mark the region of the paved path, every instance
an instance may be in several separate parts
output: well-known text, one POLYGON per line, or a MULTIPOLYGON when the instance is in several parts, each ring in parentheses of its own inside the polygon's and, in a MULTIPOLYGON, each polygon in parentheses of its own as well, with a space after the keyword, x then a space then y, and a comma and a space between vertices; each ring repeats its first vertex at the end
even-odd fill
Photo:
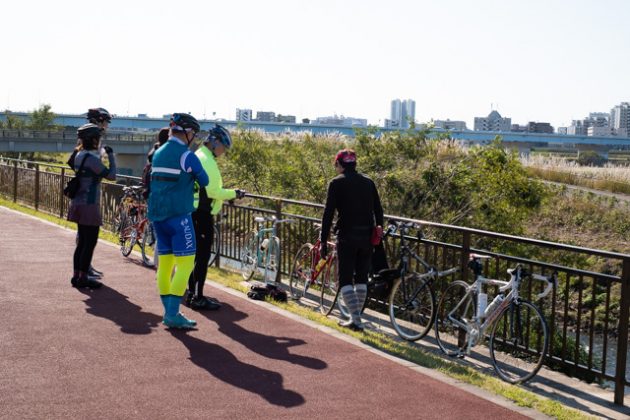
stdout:
POLYGON ((0 307, 2 311, 0 334, 0 419, 102 418, 111 419, 136 418, 157 419, 167 418, 274 419, 312 418, 347 419, 399 418, 432 419, 464 418, 469 419, 517 419, 522 415, 465 391, 422 374, 379 355, 284 316, 239 296, 213 288, 212 292, 225 304, 220 311, 191 316, 199 321, 199 329, 191 332, 171 332, 161 325, 161 307, 154 283, 154 272, 144 268, 134 259, 124 259, 114 247, 98 243, 94 265, 106 272, 105 287, 97 291, 77 290, 70 287, 71 261, 75 236, 72 232, 0 207, 0 307))

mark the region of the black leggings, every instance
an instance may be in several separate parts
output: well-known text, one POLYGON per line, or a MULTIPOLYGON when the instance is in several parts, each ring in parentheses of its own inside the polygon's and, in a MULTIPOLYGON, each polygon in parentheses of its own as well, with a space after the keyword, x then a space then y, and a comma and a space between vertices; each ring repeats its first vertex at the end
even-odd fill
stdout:
POLYGON ((346 238, 338 237, 337 244, 339 288, 347 285, 367 283, 369 269, 371 261, 373 250, 369 237, 353 237, 351 236, 346 238))
POLYGON ((91 264, 94 251, 98 239, 100 226, 83 225, 78 224, 78 238, 73 260, 74 270, 87 273, 91 264))
POLYGON ((189 283, 188 290, 198 296, 203 296, 203 290, 214 239, 214 218, 208 211, 194 211, 192 215, 196 238, 196 249, 194 269, 189 278, 189 283))

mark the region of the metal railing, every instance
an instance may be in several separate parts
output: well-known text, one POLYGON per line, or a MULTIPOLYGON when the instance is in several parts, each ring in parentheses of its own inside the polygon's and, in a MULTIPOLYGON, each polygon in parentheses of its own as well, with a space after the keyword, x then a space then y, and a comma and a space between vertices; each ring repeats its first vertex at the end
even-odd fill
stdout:
MULTIPOLYGON (((461 265, 463 280, 471 280, 471 275, 466 268, 469 253, 484 253, 493 257, 485 262, 484 276, 506 279, 506 269, 518 263, 525 265, 530 271, 543 274, 558 273, 558 287, 544 300, 535 303, 543 310, 549 326, 551 339, 545 363, 571 374, 595 380, 615 382, 614 402, 623 406, 625 386, 630 385, 627 376, 628 330, 630 306, 630 255, 561 244, 485 231, 393 216, 388 219, 417 222, 422 228, 423 237, 409 237, 415 244, 415 251, 439 268, 461 265)), ((281 273, 289 274, 292 257, 303 242, 314 242, 317 233, 314 223, 320 221, 323 205, 260 195, 249 195, 240 204, 225 206, 221 226, 221 256, 238 260, 244 237, 255 225, 253 216, 263 214, 275 215, 279 218, 294 218, 296 223, 279 225, 279 234, 281 241, 281 273)), ((69 203, 61 191, 73 172, 61 166, 8 159, 0 160, 0 196, 25 204, 46 213, 64 217, 69 203)), ((118 183, 103 183, 101 204, 105 228, 112 229, 115 210, 122 194, 122 185, 139 182, 139 178, 119 176, 118 183)), ((539 292, 537 285, 524 281, 521 291, 524 298, 531 299, 539 292)), ((394 263, 399 238, 393 237, 386 242, 387 257, 394 263)), ((435 285, 438 296, 452 279, 444 278, 435 285)), ((537 349, 533 345, 530 351, 535 353, 537 349)))
MULTIPOLYGON (((64 131, 58 130, 28 130, 22 129, 18 130, 14 129, 0 129, 0 139, 39 139, 62 140, 77 140, 77 134, 76 130, 68 130, 64 131)), ((155 134, 148 134, 129 132, 118 132, 110 130, 107 133, 105 138, 109 141, 126 141, 149 142, 156 142, 155 134)))

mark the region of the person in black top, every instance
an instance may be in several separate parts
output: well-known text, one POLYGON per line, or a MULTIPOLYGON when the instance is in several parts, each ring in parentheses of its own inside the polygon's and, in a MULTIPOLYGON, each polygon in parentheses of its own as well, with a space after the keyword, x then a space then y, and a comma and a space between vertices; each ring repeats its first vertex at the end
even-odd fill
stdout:
POLYGON ((320 254, 323 259, 327 254, 327 241, 332 224, 335 211, 337 211, 337 220, 334 228, 337 233, 338 275, 341 295, 351 315, 351 320, 340 321, 340 325, 358 331, 363 329, 360 313, 367 294, 367 279, 373 248, 371 241, 372 232, 376 226, 383 226, 383 211, 378 192, 374 183, 370 178, 356 171, 356 153, 351 149, 344 149, 337 153, 334 162, 338 175, 329 183, 322 223, 320 254))

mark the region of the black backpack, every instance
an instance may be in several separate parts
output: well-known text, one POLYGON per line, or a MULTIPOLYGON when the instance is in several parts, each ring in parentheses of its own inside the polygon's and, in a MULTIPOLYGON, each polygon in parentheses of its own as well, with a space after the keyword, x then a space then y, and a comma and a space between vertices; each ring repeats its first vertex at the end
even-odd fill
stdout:
MULTIPOLYGON (((75 198, 80 186, 80 182, 79 175, 83 169, 85 163, 87 159, 90 156, 88 152, 83 159, 79 168, 75 173, 75 176, 67 182, 65 188, 64 186, 63 194, 67 197, 71 199, 75 198)), ((71 157, 73 164, 75 158, 71 157)))
POLYGON ((282 290, 278 286, 270 284, 266 284, 264 285, 259 283, 251 286, 247 294, 248 297, 254 300, 264 300, 268 296, 276 301, 285 302, 287 301, 287 295, 286 291, 282 290))

